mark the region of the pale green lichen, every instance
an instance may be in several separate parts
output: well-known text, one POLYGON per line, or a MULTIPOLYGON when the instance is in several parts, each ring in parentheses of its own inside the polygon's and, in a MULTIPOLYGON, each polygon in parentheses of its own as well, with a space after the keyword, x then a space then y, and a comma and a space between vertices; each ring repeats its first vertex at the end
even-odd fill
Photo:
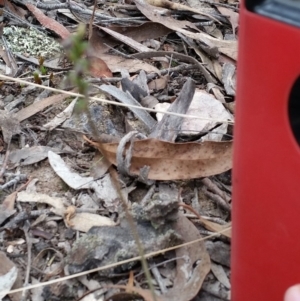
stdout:
POLYGON ((14 26, 8 26, 4 28, 3 33, 6 40, 10 49, 13 53, 18 53, 22 55, 28 56, 35 56, 33 57, 41 56, 45 58, 49 58, 54 56, 62 52, 62 48, 58 42, 44 34, 38 31, 33 28, 25 28, 14 26))

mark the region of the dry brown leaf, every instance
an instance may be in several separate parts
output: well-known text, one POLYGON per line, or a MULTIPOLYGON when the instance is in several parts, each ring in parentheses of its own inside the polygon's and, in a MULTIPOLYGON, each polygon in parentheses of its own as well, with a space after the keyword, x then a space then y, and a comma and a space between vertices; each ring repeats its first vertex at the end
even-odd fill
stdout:
POLYGON ((181 33, 190 38, 201 41, 207 45, 212 48, 217 47, 220 52, 230 57, 236 61, 237 55, 237 41, 232 41, 220 40, 216 38, 212 37, 205 33, 199 32, 199 30, 193 23, 186 21, 182 21, 176 20, 169 16, 162 15, 158 13, 158 9, 154 6, 149 5, 146 1, 140 0, 135 0, 136 5, 139 10, 149 19, 154 22, 160 23, 169 28, 173 30, 181 33), (196 32, 189 31, 188 29, 194 29, 196 32))
POLYGON ((131 38, 125 35, 114 31, 108 28, 102 27, 100 27, 101 29, 115 38, 121 42, 125 44, 126 44, 139 52, 145 52, 153 50, 145 46, 131 38))
POLYGON ((134 286, 134 274, 132 270, 130 271, 129 272, 129 277, 127 285, 126 292, 130 292, 130 291, 134 286))
MULTIPOLYGON (((3 1, 7 3, 3 4, 4 5, 7 7, 5 8, 9 10, 9 11, 23 20, 25 20, 25 16, 27 15, 27 11, 13 3, 12 2, 3 0, 3 1)), ((0 0, 0 4, 1 6, 1 2, 0 0)))
POLYGON ((1 205, 1 213, 4 213, 2 212, 7 210, 10 211, 15 211, 14 208, 15 202, 17 195, 18 192, 16 191, 12 193, 7 196, 6 197, 1 205))
POLYGON ((201 15, 205 16, 211 19, 220 23, 218 20, 211 15, 204 12, 201 9, 193 8, 190 7, 179 3, 173 2, 166 0, 147 0, 148 3, 154 6, 159 7, 175 10, 180 11, 188 11, 201 15))
POLYGON ((67 207, 64 213, 64 219, 65 223, 68 228, 72 227, 75 225, 69 220, 74 217, 76 213, 76 207, 72 205, 67 207))
POLYGON ((135 0, 136 5, 137 7, 141 12, 143 14, 150 20, 164 25, 165 26, 175 31, 178 31, 183 33, 188 32, 187 30, 181 31, 184 29, 190 28, 196 31, 197 32, 199 32, 199 29, 192 23, 188 21, 180 21, 168 16, 159 13, 160 10, 156 7, 143 0, 135 0))
POLYGON ((134 39, 136 41, 141 42, 150 39, 156 39, 160 37, 165 36, 173 31, 162 24, 154 22, 146 22, 139 26, 129 27, 110 27, 110 29, 123 34, 130 38, 134 39))
POLYGON ((230 224, 222 225, 206 220, 202 218, 200 220, 208 230, 218 233, 218 232, 222 232, 223 235, 229 238, 231 238, 231 228, 230 224), (225 230, 227 231, 224 231, 225 230))
POLYGON ((144 62, 137 59, 126 59, 120 56, 107 54, 102 54, 101 57, 107 64, 109 68, 113 73, 118 72, 120 72, 125 69, 130 73, 135 73, 141 70, 143 70, 147 73, 152 73, 150 72, 159 73, 159 69, 158 69, 150 64, 144 62))
POLYGON ((233 33, 235 36, 235 31, 238 26, 239 22, 239 14, 230 9, 223 7, 219 7, 216 5, 218 10, 219 10, 221 14, 228 18, 232 26, 233 33))
MULTIPOLYGON (((92 34, 89 44, 88 54, 92 57, 98 57, 104 61, 105 61, 108 67, 113 73, 120 72, 125 69, 130 73, 134 73, 143 70, 147 73, 152 72, 159 73, 159 70, 155 67, 149 64, 139 60, 135 59, 126 59, 123 57, 106 53, 110 47, 114 47, 120 43, 109 35, 102 31, 100 33, 107 35, 103 38, 98 37, 100 36, 99 29, 94 28, 92 34)), ((143 36, 139 30, 139 29, 148 32, 144 27, 140 26, 136 28, 128 31, 128 36, 139 41, 148 39, 148 36, 143 36)), ((154 28, 158 27, 158 35, 169 31, 169 29, 165 29, 159 24, 154 24, 157 25, 153 27, 147 22, 150 28, 154 28)), ((117 31, 116 27, 112 28, 117 31)), ((123 32, 119 27, 119 31, 123 32)))
POLYGON ((23 191, 22 191, 17 194, 17 201, 20 202, 39 203, 43 204, 47 204, 50 206, 54 207, 56 210, 56 214, 61 215, 59 216, 64 216, 65 208, 64 204, 63 203, 64 199, 63 198, 55 197, 51 197, 45 194, 39 193, 30 193, 23 191))
POLYGON ((43 99, 24 108, 18 112, 16 114, 16 119, 20 122, 26 119, 43 110, 47 107, 62 101, 70 96, 66 94, 57 94, 43 99))
POLYGON ((205 227, 207 229, 213 232, 221 233, 229 238, 231 238, 231 223, 227 223, 226 225, 221 225, 210 221, 205 219, 200 215, 190 206, 186 204, 182 203, 181 202, 180 206, 190 211, 196 215, 201 222, 205 227))
POLYGON ((93 227, 112 226, 116 226, 116 223, 111 220, 110 218, 96 214, 85 212, 81 212, 77 213, 73 216, 69 217, 69 221, 65 221, 66 225, 74 230, 82 232, 87 232, 93 227))
POLYGON ((102 54, 106 53, 109 49, 117 45, 119 41, 116 41, 109 35, 103 32, 103 31, 96 27, 92 28, 92 33, 89 40, 88 55, 93 56, 102 56, 102 54))
POLYGON ((167 76, 162 76, 149 82, 148 87, 151 90, 155 90, 157 91, 165 89, 168 83, 169 77, 167 76))
POLYGON ((39 9, 33 5, 28 3, 27 2, 26 6, 32 13, 41 24, 48 29, 49 29, 53 31, 63 39, 67 39, 70 35, 70 32, 62 25, 56 21, 48 17, 39 9))
MULTIPOLYGON (((121 27, 113 26, 108 28, 115 32, 120 33, 138 42, 144 41, 148 39, 155 39, 168 34, 173 31, 172 30, 159 23, 153 22, 146 22, 140 26, 128 27, 121 27)), ((94 54, 100 55, 106 52, 111 48, 121 43, 108 34, 101 30, 101 34, 100 32, 99 27, 94 27, 93 30, 91 39, 89 41, 90 50, 94 54)))
POLYGON ((237 59, 237 41, 223 40, 218 39, 210 36, 210 35, 204 33, 200 33, 198 39, 206 44, 210 47, 213 48, 213 47, 217 47, 219 51, 220 52, 226 55, 235 60, 237 59))
MULTIPOLYGON (((174 143, 152 139, 144 139, 146 140, 135 141, 133 148, 130 171, 132 174, 139 175, 140 169, 145 166, 149 166, 150 170, 148 175, 148 179, 159 180, 189 179, 209 176, 221 173, 232 168, 232 141, 220 142, 207 141, 202 143, 189 142, 191 143, 174 143)), ((104 144, 92 142, 105 156, 112 164, 116 165, 116 155, 118 143, 112 143, 104 144)))
POLYGON ((92 76, 101 78, 102 77, 111 77, 113 76, 111 71, 108 67, 106 63, 101 58, 93 56, 88 56, 87 58, 90 64, 89 71, 92 76))

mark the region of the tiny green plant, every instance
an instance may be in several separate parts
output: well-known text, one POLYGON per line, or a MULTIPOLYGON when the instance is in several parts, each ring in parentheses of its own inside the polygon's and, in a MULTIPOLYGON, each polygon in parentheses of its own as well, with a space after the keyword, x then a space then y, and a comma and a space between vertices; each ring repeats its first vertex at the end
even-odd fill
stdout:
POLYGON ((43 56, 39 56, 39 68, 41 75, 46 75, 47 73, 47 69, 44 65, 44 61, 45 61, 43 56))
POLYGON ((69 39, 64 42, 64 47, 68 58, 74 65, 73 71, 68 74, 68 81, 71 85, 77 87, 78 91, 83 97, 78 98, 75 107, 75 113, 80 114, 86 114, 90 126, 92 130, 92 134, 96 137, 98 136, 98 132, 95 125, 92 121, 91 115, 88 106, 89 101, 88 92, 88 84, 84 77, 88 73, 89 67, 89 63, 86 57, 87 52, 88 44, 85 40, 86 25, 80 24, 75 34, 71 35, 69 39))
POLYGON ((34 81, 35 83, 41 85, 42 83, 42 79, 41 81, 40 75, 38 71, 36 71, 33 73, 34 81))
POLYGON ((39 56, 39 67, 41 74, 42 75, 46 75, 47 73, 47 69, 44 65, 45 60, 43 56, 39 56))
POLYGON ((69 38, 65 43, 66 54, 70 61, 74 64, 74 68, 73 72, 70 72, 68 76, 70 83, 78 88, 78 92, 86 98, 88 97, 87 93, 88 85, 85 79, 84 80, 84 75, 88 72, 89 66, 88 60, 85 57, 88 45, 86 41, 84 40, 85 36, 85 31, 86 29, 84 24, 80 24, 76 33, 69 38))
POLYGON ((47 69, 44 65, 44 58, 41 56, 39 56, 38 61, 39 65, 38 69, 33 72, 34 82, 41 85, 42 83, 41 75, 46 75, 47 73, 47 69))
POLYGON ((42 75, 46 75, 48 70, 47 69, 45 66, 40 66, 40 71, 42 75))

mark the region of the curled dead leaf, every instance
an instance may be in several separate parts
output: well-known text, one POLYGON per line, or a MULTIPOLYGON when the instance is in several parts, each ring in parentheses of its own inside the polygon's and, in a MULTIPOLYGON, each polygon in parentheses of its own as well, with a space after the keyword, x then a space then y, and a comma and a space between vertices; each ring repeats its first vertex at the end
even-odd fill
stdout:
MULTIPOLYGON (((232 141, 219 142, 207 141, 200 143, 193 142, 187 143, 173 143, 165 141, 161 141, 156 139, 146 139, 133 142, 131 165, 130 172, 135 175, 139 175, 142 167, 146 166, 150 167, 148 179, 159 180, 165 180, 188 179, 211 176, 231 169, 232 165, 232 141)), ((92 142, 102 153, 109 162, 116 165, 116 154, 119 143, 99 143, 92 142)))

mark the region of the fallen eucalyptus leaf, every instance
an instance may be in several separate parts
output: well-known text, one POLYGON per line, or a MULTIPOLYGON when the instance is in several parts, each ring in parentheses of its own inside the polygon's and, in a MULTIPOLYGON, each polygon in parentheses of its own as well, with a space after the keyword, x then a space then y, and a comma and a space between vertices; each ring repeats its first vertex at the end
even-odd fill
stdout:
MULTIPOLYGON (((130 170, 131 174, 140 175, 140 169, 145 166, 149 166, 150 170, 148 175, 148 179, 157 180, 166 180, 189 179, 209 176, 219 174, 232 168, 232 141, 220 142, 207 141, 200 143, 191 142, 187 143, 173 143, 165 141, 161 141, 156 139, 146 139, 144 140, 134 141, 130 170)), ((89 141, 99 149, 110 163, 116 165, 116 156, 118 143, 98 143, 89 141)))

